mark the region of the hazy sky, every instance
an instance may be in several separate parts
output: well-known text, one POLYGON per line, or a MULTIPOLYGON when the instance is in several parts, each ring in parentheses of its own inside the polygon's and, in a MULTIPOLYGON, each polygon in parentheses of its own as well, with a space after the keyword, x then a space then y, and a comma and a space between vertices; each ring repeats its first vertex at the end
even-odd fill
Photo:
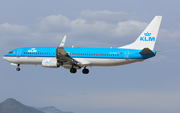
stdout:
POLYGON ((47 46, 54 47, 58 46, 64 35, 68 35, 65 46, 86 47, 119 47, 131 43, 136 39, 155 16, 160 15, 163 17, 158 37, 155 48, 158 51, 175 50, 174 52, 164 53, 159 53, 154 57, 143 62, 114 67, 89 67, 90 73, 87 75, 83 75, 80 69, 76 74, 71 74, 68 70, 61 67, 58 69, 48 69, 41 66, 33 66, 21 65, 21 71, 17 72, 15 66, 12 66, 1 58, 0 63, 1 72, 0 77, 0 103, 7 98, 14 98, 26 105, 38 107, 53 106, 64 111, 71 111, 77 113, 137 113, 167 113, 171 112, 176 113, 180 113, 180 71, 179 67, 180 35, 180 14, 179 0, 130 0, 121 1, 119 0, 89 0, 91 1, 80 0, 0 0, 0 52, 1 56, 7 53, 11 50, 19 47, 42 46, 47 46))

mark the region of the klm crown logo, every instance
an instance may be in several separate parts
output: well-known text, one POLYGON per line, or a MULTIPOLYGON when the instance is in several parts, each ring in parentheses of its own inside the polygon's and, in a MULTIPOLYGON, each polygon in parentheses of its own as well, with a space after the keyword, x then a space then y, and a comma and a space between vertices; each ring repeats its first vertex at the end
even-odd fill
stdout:
POLYGON ((151 35, 151 33, 147 32, 148 33, 144 33, 144 37, 140 37, 140 41, 155 41, 155 37, 150 37, 151 35))
POLYGON ((49 64, 48 60, 47 62, 46 60, 45 64, 49 64))
POLYGON ((147 33, 149 32, 143 34, 146 36, 150 36, 151 34, 152 33, 147 33))

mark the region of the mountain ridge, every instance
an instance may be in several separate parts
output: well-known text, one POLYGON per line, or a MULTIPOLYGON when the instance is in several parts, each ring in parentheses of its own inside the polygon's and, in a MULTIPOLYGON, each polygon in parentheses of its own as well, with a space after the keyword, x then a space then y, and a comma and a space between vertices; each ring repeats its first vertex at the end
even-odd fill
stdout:
POLYGON ((0 103, 0 113, 43 113, 43 112, 33 108, 29 107, 25 105, 24 105, 18 101, 12 98, 9 98, 4 101, 5 102, 0 103))
POLYGON ((0 103, 0 113, 74 113, 72 112, 65 112, 58 109, 53 106, 43 107, 33 107, 27 106, 16 100, 12 98, 7 98, 6 100, 0 103))

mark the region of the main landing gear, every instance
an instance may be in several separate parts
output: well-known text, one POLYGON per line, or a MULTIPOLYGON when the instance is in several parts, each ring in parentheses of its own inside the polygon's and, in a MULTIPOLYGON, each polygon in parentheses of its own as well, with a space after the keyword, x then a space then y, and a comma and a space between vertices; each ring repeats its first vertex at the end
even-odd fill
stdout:
POLYGON ((77 71, 77 69, 72 67, 70 70, 71 73, 76 73, 77 71))
POLYGON ((84 67, 83 71, 82 69, 83 74, 88 74, 89 72, 88 68, 87 70, 86 67, 84 67))
POLYGON ((17 65, 19 66, 15 69, 18 71, 20 71, 20 67, 19 69, 20 64, 17 65))
MULTIPOLYGON (((87 70, 86 67, 84 67, 84 69, 82 71, 83 74, 88 74, 89 72, 88 68, 87 70)), ((71 73, 76 73, 77 71, 77 69, 72 66, 72 68, 70 70, 71 73)))

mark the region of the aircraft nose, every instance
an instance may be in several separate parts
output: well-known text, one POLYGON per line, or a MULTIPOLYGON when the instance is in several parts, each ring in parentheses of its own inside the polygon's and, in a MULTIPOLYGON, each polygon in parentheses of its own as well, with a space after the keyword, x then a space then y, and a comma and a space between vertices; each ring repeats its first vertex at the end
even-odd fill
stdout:
POLYGON ((7 61, 7 57, 4 56, 3 59, 7 61))

